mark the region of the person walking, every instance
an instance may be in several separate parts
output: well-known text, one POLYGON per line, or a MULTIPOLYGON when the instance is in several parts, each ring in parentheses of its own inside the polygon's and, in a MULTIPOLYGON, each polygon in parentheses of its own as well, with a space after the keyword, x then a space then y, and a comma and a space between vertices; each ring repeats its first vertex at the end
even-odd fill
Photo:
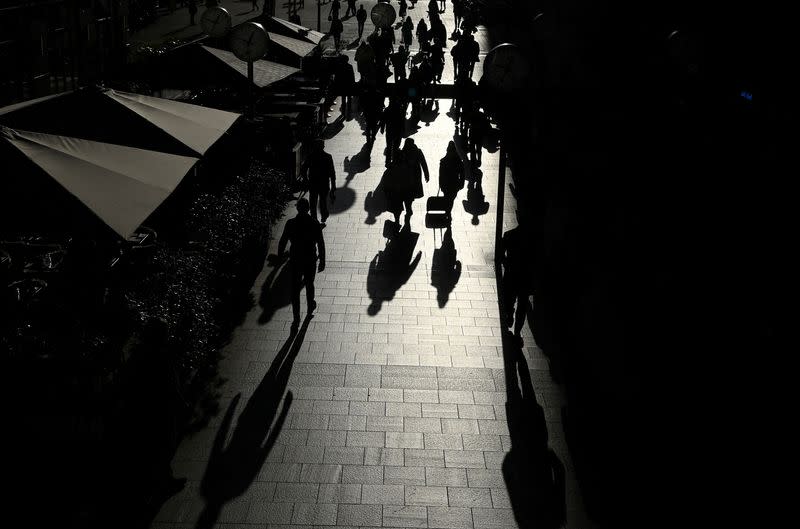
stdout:
POLYGON ((406 17, 407 13, 408 6, 406 0, 399 0, 399 4, 398 15, 401 20, 402 20, 406 17))
POLYGON ((472 78, 475 65, 479 59, 480 47, 479 43, 475 39, 473 33, 468 33, 467 40, 467 44, 465 52, 465 60, 468 70, 468 76, 472 78))
POLYGON ((341 35, 343 31, 343 25, 342 21, 338 18, 334 18, 331 22, 329 33, 333 36, 336 51, 339 52, 341 45, 341 35))
POLYGON ((374 142, 378 130, 379 122, 383 109, 383 97, 377 93, 374 89, 367 89, 359 99, 359 105, 362 109, 365 122, 365 133, 367 137, 367 141, 370 143, 374 142))
POLYGON ((406 64, 408 60, 408 53, 403 45, 399 45, 397 51, 391 55, 391 58, 394 71, 394 79, 396 83, 403 79, 406 79, 406 64))
POLYGON ((317 205, 318 201, 321 217, 321 224, 324 228, 329 214, 327 203, 328 194, 334 201, 336 196, 335 171, 332 156, 324 150, 324 140, 316 139, 311 153, 301 169, 301 173, 307 179, 311 214, 315 221, 317 217, 317 205))
POLYGON ((341 101, 340 110, 342 114, 349 115, 349 109, 352 97, 355 90, 355 81, 353 68, 349 61, 349 56, 342 54, 337 62, 334 74, 333 89, 335 95, 341 95, 341 101))
POLYGON ((401 104, 396 100, 392 100, 388 106, 383 110, 380 120, 380 132, 386 134, 386 166, 389 167, 394 160, 396 160, 399 150, 405 122, 405 113, 401 104))
POLYGON ((441 83, 441 79, 445 63, 444 49, 440 47, 436 46, 432 48, 429 58, 432 70, 433 76, 432 82, 437 83, 441 83))
POLYGON ((410 16, 406 17, 402 25, 401 33, 403 42, 407 50, 411 50, 410 49, 413 39, 413 33, 414 25, 410 16))
POLYGON ((439 11, 439 9, 438 0, 429 0, 428 6, 428 10, 429 16, 433 16, 433 14, 434 14, 438 15, 439 11))
POLYGON ((367 16, 367 13, 362 4, 356 13, 356 17, 358 28, 358 38, 361 39, 363 35, 364 27, 367 16))
POLYGON ((308 312, 308 316, 312 315, 316 307, 314 281, 316 273, 325 271, 326 258, 325 245, 321 226, 316 219, 309 215, 310 204, 306 198, 300 198, 296 203, 297 216, 287 221, 278 246, 278 257, 283 258, 287 242, 290 244, 289 253, 289 264, 292 278, 291 293, 291 300, 294 320, 292 325, 296 327, 300 320, 300 291, 305 283, 308 312))
MULTIPOLYGON (((502 283, 502 302, 505 321, 503 322, 504 327, 514 327, 514 335, 518 342, 521 341, 521 333, 529 306, 529 296, 531 292, 532 279, 530 276, 532 267, 536 264, 530 251, 531 239, 522 222, 519 226, 506 232, 502 237, 501 250, 503 274, 502 283)), ((521 213, 517 210, 517 218, 520 219, 521 213)))
POLYGON ((374 50, 368 41, 361 41, 356 51, 355 55, 355 59, 360 76, 360 82, 362 86, 375 86, 377 78, 376 67, 376 59, 374 50))
POLYGON ((405 177, 408 184, 407 190, 403 200, 407 219, 413 214, 412 206, 413 200, 424 197, 424 191, 422 181, 423 174, 426 183, 430 177, 428 168, 424 154, 415 144, 414 139, 407 137, 400 156, 400 162, 405 172, 405 177))
POLYGON ((417 25, 416 34, 420 49, 423 50, 426 48, 429 40, 428 30, 427 25, 424 19, 425 18, 421 18, 417 25))
POLYGON ((454 20, 455 24, 454 33, 457 31, 461 24, 463 13, 463 0, 452 0, 453 8, 454 20))
POLYGON ((465 177, 464 164, 457 151, 455 142, 451 140, 448 144, 445 156, 440 160, 439 173, 439 187, 447 201, 447 213, 448 219, 451 218, 451 214, 454 202, 458 193, 464 187, 465 177))
POLYGON ((189 0, 188 8, 188 12, 190 17, 190 25, 196 25, 195 17, 198 10, 197 8, 196 1, 194 0, 189 0))
POLYGON ((333 0, 331 4, 331 8, 329 12, 328 20, 330 21, 334 20, 339 19, 340 5, 340 0, 333 0))
POLYGON ((356 10, 356 0, 347 0, 347 9, 343 17, 347 17, 352 15, 356 15, 357 11, 356 10))
POLYGON ((472 163, 479 167, 481 164, 483 146, 490 127, 487 116, 477 108, 470 113, 469 119, 470 123, 468 133, 468 137, 469 151, 472 157, 472 163))

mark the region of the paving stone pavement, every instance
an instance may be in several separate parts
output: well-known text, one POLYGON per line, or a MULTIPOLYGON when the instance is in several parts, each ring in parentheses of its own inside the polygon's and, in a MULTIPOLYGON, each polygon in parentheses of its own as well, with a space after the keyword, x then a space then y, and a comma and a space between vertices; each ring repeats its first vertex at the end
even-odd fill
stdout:
MULTIPOLYGON (((357 119, 345 119, 326 142, 326 150, 333 155, 339 189, 324 233, 327 249, 327 269, 316 277, 318 309, 292 340, 287 269, 267 263, 251 289, 256 303, 223 352, 220 412, 203 431, 184 439, 172 463, 175 475, 189 480, 185 489, 164 504, 151 527, 306 527, 315 526, 456 529, 518 528, 502 469, 511 448, 501 333, 493 260, 499 160, 497 152, 484 152, 481 169, 486 211, 474 216, 465 210, 466 187, 454 202, 451 253, 441 252, 443 232, 425 228, 425 198, 416 201, 402 247, 384 238, 384 223, 393 216, 383 211, 379 193, 374 193, 384 172, 383 135, 369 150, 357 119)), ((550 447, 564 466, 567 528, 592 528, 585 515, 561 424, 562 392, 549 376, 548 363, 526 326, 523 349, 538 403, 542 408, 550 447)), ((450 101, 442 101, 436 118, 408 130, 426 156, 432 180, 425 185, 426 197, 437 193, 438 164, 455 129, 447 113, 450 101)), ((504 230, 515 227, 515 199, 505 186, 504 230)), ((274 254, 284 221, 296 213, 291 203, 270 244, 274 254)), ((333 108, 330 122, 340 114, 333 108)))

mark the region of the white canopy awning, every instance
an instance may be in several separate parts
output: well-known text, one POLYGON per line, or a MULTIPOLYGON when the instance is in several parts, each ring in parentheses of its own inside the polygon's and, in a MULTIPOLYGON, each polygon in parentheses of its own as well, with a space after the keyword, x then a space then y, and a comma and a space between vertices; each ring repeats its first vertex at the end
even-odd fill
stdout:
POLYGON ((130 236, 151 213, 168 197, 198 160, 194 158, 62 136, 23 131, 2 127, 0 131, 0 137, 11 144, 84 204, 97 216, 123 238, 130 236))
POLYGON ((275 33, 267 32, 271 42, 290 51, 301 58, 305 57, 313 52, 317 45, 305 41, 282 35, 275 33))
MULTIPOLYGON (((254 84, 260 88, 263 88, 288 77, 300 71, 298 68, 293 67, 274 62, 261 59, 253 62, 254 84)), ((247 77, 247 63, 238 58, 231 52, 225 50, 204 46, 200 46, 205 50, 231 68, 245 77, 247 77)))
POLYGON ((317 45, 322 41, 325 36, 324 33, 310 29, 304 26, 293 23, 274 16, 271 19, 297 34, 299 38, 305 39, 314 44, 317 45))
POLYGON ((124 106, 149 121, 198 153, 203 154, 225 133, 240 115, 235 113, 160 98, 125 92, 117 91, 109 89, 104 91, 104 95, 124 106))

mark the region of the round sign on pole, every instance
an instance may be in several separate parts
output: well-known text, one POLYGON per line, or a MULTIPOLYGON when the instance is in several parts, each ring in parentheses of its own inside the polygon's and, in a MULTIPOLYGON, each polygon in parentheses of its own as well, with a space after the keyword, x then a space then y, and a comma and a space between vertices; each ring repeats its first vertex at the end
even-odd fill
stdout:
POLYGON ((371 20, 376 27, 385 28, 390 27, 396 19, 396 13, 394 7, 387 3, 377 3, 372 9, 370 13, 371 20))
POLYGON ((239 25, 231 32, 230 41, 231 50, 235 56, 244 61, 249 62, 255 61, 262 58, 266 54, 269 41, 269 37, 261 24, 249 21, 239 25))
POLYGON ((224 36, 231 29, 231 16, 226 9, 219 7, 211 7, 206 9, 201 17, 201 26, 204 32, 212 37, 217 38, 224 36))
POLYGON ((522 88, 528 80, 531 70, 530 65, 518 46, 508 43, 503 43, 491 49, 484 60, 483 69, 483 76, 488 86, 496 92, 504 94, 511 94, 522 88))

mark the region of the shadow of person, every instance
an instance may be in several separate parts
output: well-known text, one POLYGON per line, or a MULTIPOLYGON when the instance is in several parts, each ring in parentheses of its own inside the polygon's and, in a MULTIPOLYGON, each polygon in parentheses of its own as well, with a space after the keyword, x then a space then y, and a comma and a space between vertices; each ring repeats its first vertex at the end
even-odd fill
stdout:
POLYGON ((502 464, 502 471, 517 524, 521 529, 555 529, 563 526, 566 521, 565 467, 548 445, 548 434, 543 409, 536 400, 527 362, 518 343, 510 332, 504 329, 502 338, 507 397, 506 410, 511 447, 502 464))
POLYGON ((364 209, 367 214, 367 218, 365 220, 365 224, 371 225, 376 223, 377 217, 387 211, 388 207, 388 202, 384 191, 384 187, 388 172, 388 168, 383 174, 379 183, 375 190, 367 193, 364 203, 364 209))
POLYGON ((420 116, 420 121, 424 122, 426 127, 436 120, 439 115, 439 99, 430 99, 422 106, 420 116))
POLYGON ((260 472, 282 428, 292 402, 292 393, 288 392, 283 400, 294 360, 303 342, 311 317, 306 317, 299 329, 293 328, 291 334, 278 352, 269 369, 240 414, 229 441, 225 445, 237 405, 241 399, 241 393, 235 397, 228 408, 214 440, 208 464, 200 485, 200 491, 206 503, 196 525, 196 529, 211 529, 215 524, 225 504, 244 493, 260 472))
POLYGON ((396 293, 410 278, 416 269, 421 259, 422 252, 418 251, 412 261, 411 257, 420 234, 411 231, 407 223, 399 233, 387 241, 385 248, 376 255, 370 263, 367 280, 367 291, 371 301, 367 311, 369 315, 376 315, 380 310, 383 302, 393 299, 396 293))
POLYGON ((270 321, 278 309, 288 306, 291 301, 291 276, 288 261, 277 262, 272 260, 273 269, 266 279, 262 288, 259 300, 259 304, 262 308, 262 313, 257 320, 260 325, 270 321))
POLYGON ((489 207, 489 203, 485 200, 485 196, 480 185, 474 186, 469 184, 467 191, 467 199, 462 201, 465 212, 472 215, 471 223, 474 225, 478 225, 480 221, 478 216, 485 215, 488 211, 489 207))
POLYGON ((431 285, 437 289, 437 300, 439 308, 444 308, 448 301, 450 293, 453 291, 460 278, 462 269, 462 264, 457 258, 457 253, 452 236, 452 230, 449 226, 445 231, 442 240, 442 244, 440 248, 434 250, 432 259, 431 280, 431 285))
POLYGON ((344 170, 347 174, 345 181, 345 185, 349 184, 356 174, 364 172, 370 168, 371 164, 371 153, 373 145, 373 142, 366 142, 362 147, 359 152, 351 157, 345 157, 344 162, 344 170))

